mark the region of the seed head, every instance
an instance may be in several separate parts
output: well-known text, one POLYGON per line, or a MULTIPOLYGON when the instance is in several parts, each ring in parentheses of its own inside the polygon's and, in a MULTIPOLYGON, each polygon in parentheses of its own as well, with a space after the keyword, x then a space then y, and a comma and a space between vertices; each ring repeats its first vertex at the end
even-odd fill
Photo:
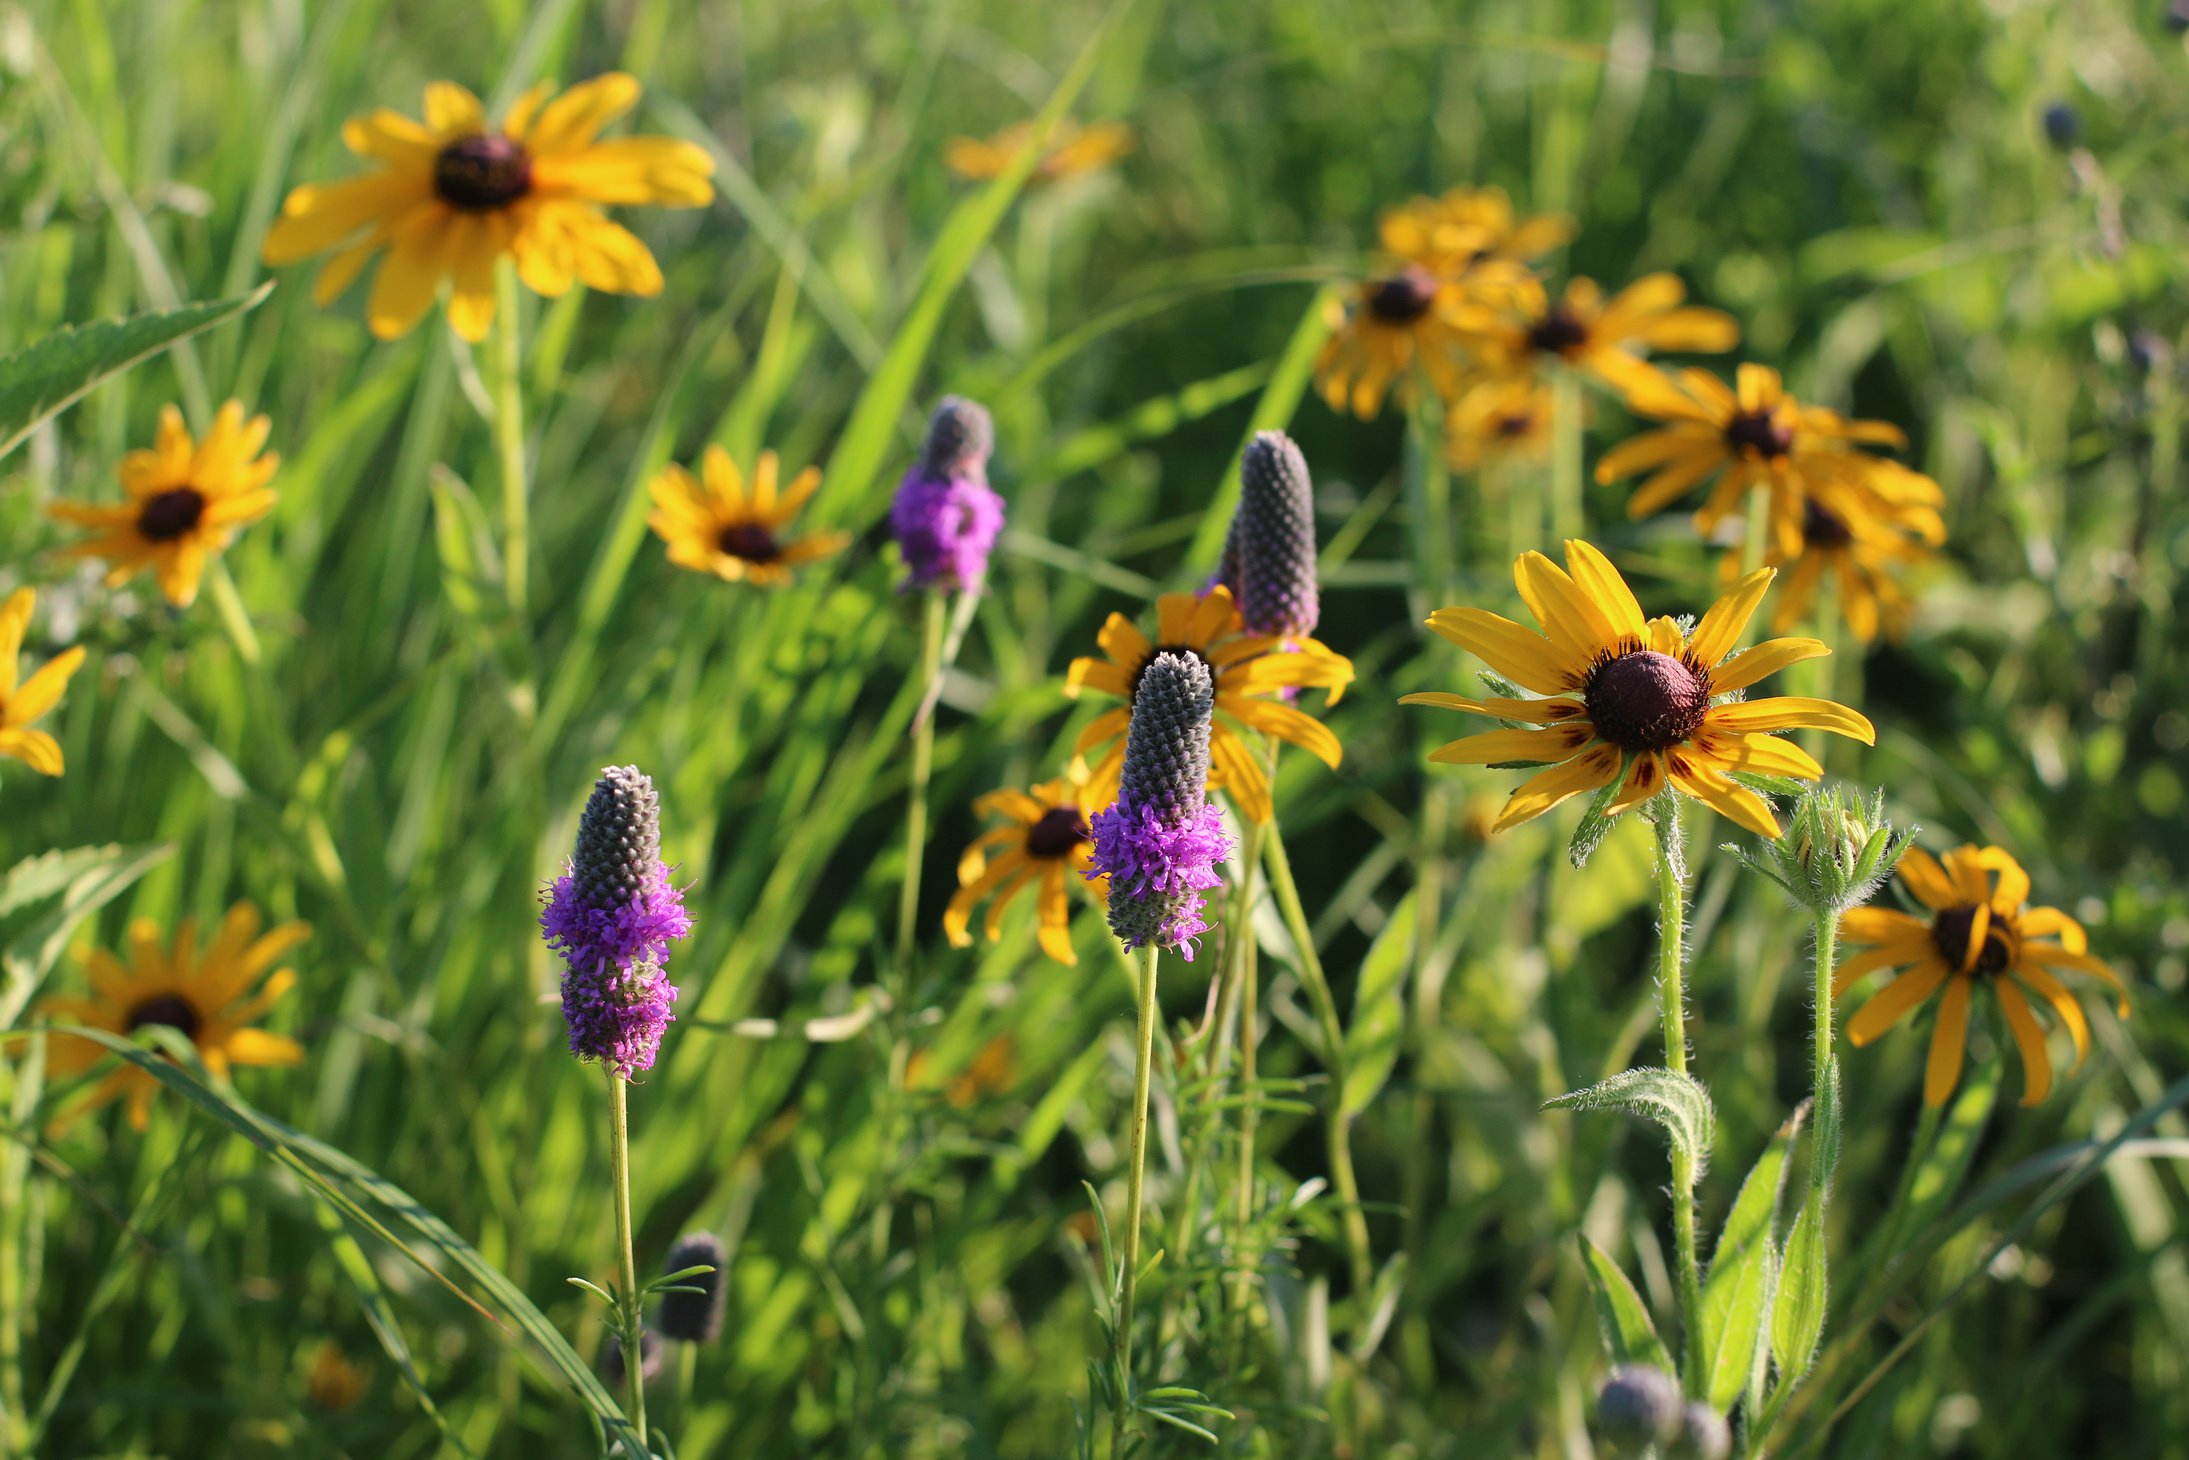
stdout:
POLYGON ((1312 634, 1319 619, 1313 491, 1309 468, 1298 446, 1281 431, 1258 432, 1246 449, 1241 460, 1241 497, 1229 530, 1220 578, 1238 602, 1245 627, 1251 635, 1293 638, 1312 634))
POLYGON ((1670 1442, 1682 1432, 1684 1399, 1679 1383, 1668 1374, 1649 1366, 1629 1365, 1616 1369, 1600 1390, 1597 1401, 1598 1427, 1605 1440, 1638 1450, 1670 1442))
POLYGON ((712 1272, 681 1278, 676 1286, 698 1288, 703 1292, 663 1292, 655 1324, 666 1337, 692 1343, 710 1343, 719 1336, 723 1325, 727 1298, 726 1250, 721 1240, 712 1233, 702 1232, 684 1236, 670 1249, 663 1271, 674 1274, 700 1265, 712 1268, 712 1272))
POLYGON ((1695 1401, 1684 1405, 1680 1438, 1669 1450, 1670 1460, 1727 1460, 1732 1448, 1732 1435, 1726 1419, 1707 1404, 1695 1401))
POLYGON ((976 401, 954 395, 945 397, 933 412, 920 458, 921 469, 933 476, 968 476, 985 482, 987 462, 994 447, 994 425, 990 413, 976 401))
POLYGON ((1093 819, 1093 861, 1088 877, 1108 876, 1111 930, 1131 949, 1153 941, 1192 957, 1191 939, 1204 931, 1202 893, 1223 885, 1213 869, 1231 850, 1218 813, 1205 799, 1215 684, 1207 666, 1196 654, 1158 653, 1141 671, 1135 688, 1117 801, 1093 819))

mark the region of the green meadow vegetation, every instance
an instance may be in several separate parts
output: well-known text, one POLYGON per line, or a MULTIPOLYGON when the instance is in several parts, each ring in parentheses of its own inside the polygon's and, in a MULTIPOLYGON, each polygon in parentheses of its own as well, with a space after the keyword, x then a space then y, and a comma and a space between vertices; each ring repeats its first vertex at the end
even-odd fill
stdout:
POLYGON ((2189 659, 2185 657, 2189 12, 2087 0, 1091 3, 625 0, 7 0, 0 22, 0 1456, 1508 1457, 2189 1457, 2189 659), (1312 613, 1216 668, 1217 807, 1231 847, 1192 954, 1122 947, 1080 868, 1093 856, 1121 930, 1139 906, 1112 849, 1160 728, 1135 714, 1121 807, 1067 779, 1124 740, 1111 615, 1176 648, 1155 601, 1224 583, 1252 618, 1273 430, 1312 470, 1312 613), (619 765, 651 777, 666 873, 691 921, 600 996, 628 1018, 669 943, 675 1018, 640 1058, 573 1059, 564 1002, 583 959, 540 932, 584 887, 619 765), (915 588, 891 505, 907 472, 984 479, 927 438, 945 396, 986 407, 1005 522, 982 571, 915 588), (1708 485, 1635 516, 1647 431, 1707 440, 1759 484, 1699 531, 1708 485), (1781 568, 1740 642, 1814 637, 1760 690, 1702 646, 1759 565, 1781 568), (708 484, 714 447, 780 515, 681 528, 662 481, 708 484), (1556 720, 1558 692, 1587 711, 1570 745, 1438 755, 1458 735, 1556 720), (1573 304, 1669 273, 1685 290, 1627 335, 1573 304), (995 915, 956 896, 1018 847, 1031 859, 995 915), (1860 711, 1762 724, 1739 707, 1776 694, 1860 711), (337 217, 380 164, 426 191, 337 217), (1480 221, 1461 189, 1499 189, 1539 238, 1480 221), (989 793, 1058 784, 1020 833, 989 793), (1743 372, 1730 424, 1687 371, 1743 372), (1508 795, 1604 766, 1537 816, 1508 795), (549 208, 556 191, 601 203, 628 235, 549 208), (1272 770, 1265 824, 1231 755, 1272 770), (1482 610, 1549 634, 1507 652, 1482 610), (1473 719, 1408 695, 1492 697, 1473 719), (1804 406, 1750 398, 1767 366, 1804 406), (1346 352, 1392 375, 1363 399, 1346 352))

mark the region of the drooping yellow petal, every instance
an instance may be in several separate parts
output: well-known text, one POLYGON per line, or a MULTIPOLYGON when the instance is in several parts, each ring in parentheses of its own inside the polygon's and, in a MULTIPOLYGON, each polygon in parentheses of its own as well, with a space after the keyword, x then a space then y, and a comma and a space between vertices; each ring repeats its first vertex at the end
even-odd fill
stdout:
POLYGON ((1622 759, 1616 747, 1603 743, 1522 783, 1511 795, 1492 827, 1493 833, 1539 816, 1572 796, 1601 789, 1619 774, 1622 759))
POLYGON ((1944 1105, 1957 1084, 1964 1057, 1972 980, 1966 976, 1950 979, 1941 1004, 1927 1063, 1924 1091, 1925 1103, 1934 1107, 1944 1105))
POLYGON ((1556 764, 1564 762, 1589 745, 1594 738, 1593 727, 1585 724, 1541 730, 1499 729, 1452 741, 1429 754, 1431 764, 1486 765, 1513 763, 1556 764))
POLYGON ((1865 1003, 1847 1023, 1847 1037, 1858 1048, 1869 1043, 1930 997, 1949 976, 1950 971, 1942 960, 1930 959, 1900 974, 1865 1003))
POLYGON ((2007 1022, 2021 1054, 2025 1075, 2025 1088, 2020 1102, 2025 1108, 2041 1103, 2049 1092, 2052 1078, 2051 1066, 2044 1033, 2022 993, 2011 978, 1996 979, 1994 986, 2007 1022))

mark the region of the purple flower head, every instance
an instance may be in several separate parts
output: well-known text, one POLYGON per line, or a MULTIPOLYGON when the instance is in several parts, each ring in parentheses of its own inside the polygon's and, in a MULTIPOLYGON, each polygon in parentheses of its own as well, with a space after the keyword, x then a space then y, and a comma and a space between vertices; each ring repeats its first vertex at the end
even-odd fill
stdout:
POLYGON ((1208 666, 1195 654, 1159 653, 1146 666, 1135 691, 1117 802, 1094 817, 1091 877, 1108 876, 1111 929, 1129 949, 1152 941, 1192 960, 1192 939, 1205 931, 1202 894, 1223 885, 1214 868, 1231 853, 1218 811, 1205 799, 1214 686, 1208 666))
POLYGON ((987 485, 986 464, 993 445, 993 424, 987 412, 976 403, 955 396, 945 398, 935 412, 919 459, 903 478, 892 504, 889 526, 908 570, 906 588, 976 588, 984 578, 989 556, 1005 522, 1004 501, 987 485))
POLYGON ((1241 496, 1227 536, 1217 579, 1237 600, 1245 628, 1252 635, 1290 638, 1311 636, 1320 618, 1312 482, 1305 459, 1296 444, 1280 431, 1258 432, 1246 448, 1241 461, 1241 496))
POLYGON ((653 1065, 678 992, 665 971, 671 947, 692 929, 680 896, 659 856, 659 798, 649 778, 632 766, 604 769, 581 815, 575 849, 564 876, 557 878, 539 924, 546 942, 566 959, 562 996, 571 1054, 582 1060, 602 1060, 624 1080, 653 1065))

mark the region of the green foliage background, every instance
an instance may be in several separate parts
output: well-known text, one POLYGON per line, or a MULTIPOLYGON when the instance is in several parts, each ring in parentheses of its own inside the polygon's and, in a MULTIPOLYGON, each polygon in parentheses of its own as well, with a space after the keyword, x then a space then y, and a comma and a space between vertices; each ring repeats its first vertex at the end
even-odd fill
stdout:
MULTIPOLYGON (((1239 1412, 1221 1454, 1581 1455, 1601 1357, 1574 1234, 1617 1253, 1664 1315, 1662 1156, 1645 1127, 1538 1106, 1633 1062, 1653 1031, 1646 831, 1624 827, 1577 873, 1553 824, 1474 842, 1464 812, 1511 777, 1424 766, 1446 723, 1392 704, 1403 690, 1466 687, 1458 655, 1426 634, 1425 476, 1398 412, 1364 425, 1299 394, 1318 289, 1364 269, 1377 210, 1412 193, 1480 182, 1581 220, 1569 267, 1611 283, 1671 267, 1807 397, 1900 423, 1950 496, 1953 536, 1908 637, 1833 681, 1880 723, 1877 750, 1833 758, 1937 847, 1997 840, 2138 988, 2130 1024, 2092 1005, 2098 1049, 2045 1107, 1974 1112, 1963 1196, 1930 1264, 1848 1354, 1864 1372, 2045 1190, 2000 1180, 2168 1099, 2185 1062, 2187 691, 2176 583, 2189 543, 2179 475, 2180 376, 2136 365, 2131 337, 2182 341, 2184 53, 2154 4, 1342 3, 1139 0, 1102 35, 1077 115, 1128 120, 1140 145, 1115 171, 1026 193, 985 239, 942 145, 1032 115, 1098 34, 1093 5, 189 0, 126 6, 45 2, 0 9, 0 343, 15 350, 65 324, 250 289, 259 240, 287 185, 346 174, 339 123, 445 76, 490 95, 621 66, 646 81, 643 127, 710 141, 723 167, 714 209, 631 214, 669 276, 662 299, 527 300, 525 382, 535 471, 533 613, 514 622, 495 587, 495 464, 480 370, 438 321, 386 346, 292 271, 263 306, 100 390, 7 461, 0 489, 0 584, 41 587, 32 652, 81 641, 92 657, 51 724, 69 759, 61 781, 0 769, 0 861, 93 844, 171 848, 135 881, 70 894, 109 947, 130 915, 210 918, 239 896, 317 926, 278 1024, 311 1047, 306 1067, 240 1078, 253 1104, 396 1181, 593 1355, 602 1311, 563 1279, 612 1275, 600 1079, 569 1062, 534 913, 598 765, 650 768, 697 921, 668 1053, 633 1096, 641 1267, 700 1225, 732 1240, 730 1337, 693 1356, 693 1402, 666 1415, 680 1455, 1058 1456, 1098 1338, 1077 1218, 1090 1181, 1119 1207, 1131 996, 1097 920, 1081 912, 1077 971, 1040 961, 1021 913, 1000 945, 949 951, 938 920, 980 791, 1054 773, 1083 718, 1059 685, 1104 615, 1206 575, 1232 455, 1256 412, 1303 442, 1325 510, 1325 640, 1357 661, 1340 774, 1288 756, 1278 804, 1343 1008, 1371 941, 1430 864, 1448 896, 1440 942, 1405 972, 1402 1056, 1354 1134, 1378 1254, 1406 1256, 1385 1326, 1349 1291, 1327 1196, 1266 1219, 1285 1238, 1270 1359, 1250 1372, 1177 1374, 1239 1412), (947 389, 992 403, 1013 527, 941 711, 915 1031, 924 1092, 903 1145, 878 1139, 883 1046, 807 1022, 867 1007, 898 888, 918 606, 895 592, 876 524, 928 401, 947 389), (111 493, 113 466, 172 398, 201 424, 230 395, 272 415, 283 500, 227 557, 264 656, 246 661, 209 596, 187 614, 70 569, 42 502, 111 493), (825 468, 824 514, 863 532, 852 553, 774 594, 674 572, 643 528, 645 478, 712 440, 825 468), (942 1094, 983 1048, 1009 1049, 1011 1074, 962 1105, 942 1094), (2048 145, 2040 110, 2074 105, 2087 157, 2048 145), (930 348, 903 345, 923 291, 940 312, 930 348), (905 398, 864 391, 891 357, 905 398)), ((591 1454, 586 1408, 549 1369, 295 1172, 168 1095, 143 1138, 109 1115, 52 1138, 37 1068, 16 1054, 1 1203, 0 1406, 40 1417, 39 1455, 591 1454), (324 1337, 370 1369, 366 1402, 334 1413, 305 1399, 306 1360, 324 1337)), ((2144 1145, 2044 1212, 1829 1438, 1828 1454, 2182 1456, 2189 1427, 2188 1129, 2168 1112, 2144 1145)), ((1691 1030, 1720 1118, 1705 1230, 1807 1084, 1802 921, 1717 854, 1700 856, 1691 1030)), ((1891 1194, 1915 1119, 1924 1040, 1905 1029, 1844 1059, 1848 1108, 1833 1250, 1851 1252, 1891 1194)), ((1702 607, 1716 579, 1680 515, 1628 524, 1619 489, 1590 489, 1590 528, 1658 612, 1702 607)), ((82 976, 45 904, 7 910, 9 1012, 82 976)), ((1455 601, 1512 607, 1489 512, 1457 481, 1455 601)), ((1277 1197, 1324 1175, 1316 1116, 1273 1113, 1262 1146, 1277 1197)), ((1269 1064, 1308 1076, 1311 1026, 1272 929, 1269 1064)), ((1166 975, 1173 1021, 1200 1017, 1207 964, 1166 975)), ((1161 1095, 1154 1201, 1174 1191, 1178 1122, 1161 1095)), ((1980 1089, 2004 1039, 1978 1021, 1980 1089)), ((1605 406, 1590 455, 1626 428, 1605 406)))

